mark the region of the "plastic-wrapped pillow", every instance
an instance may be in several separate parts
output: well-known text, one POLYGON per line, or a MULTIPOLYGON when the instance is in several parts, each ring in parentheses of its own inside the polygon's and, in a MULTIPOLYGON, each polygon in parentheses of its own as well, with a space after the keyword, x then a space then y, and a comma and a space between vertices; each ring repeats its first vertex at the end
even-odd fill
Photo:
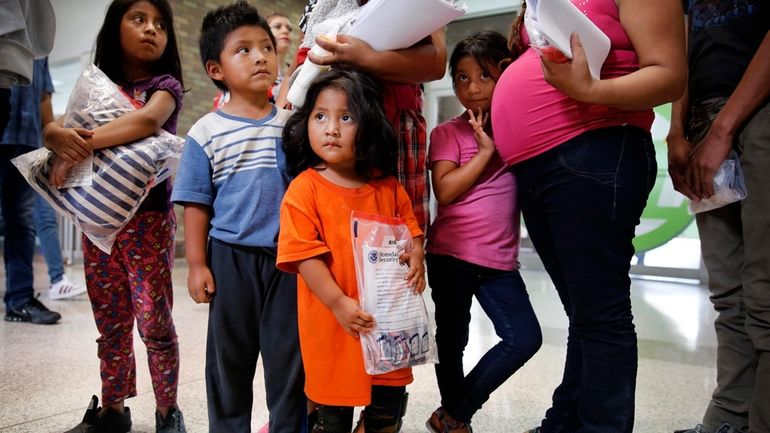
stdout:
MULTIPOLYGON (((129 144, 97 150, 88 158, 73 168, 65 188, 58 189, 50 185, 48 180, 53 154, 49 149, 42 148, 15 158, 13 162, 28 182, 56 211, 69 219, 96 245, 108 254, 118 233, 132 218, 152 187, 171 176, 176 171, 184 143, 183 139, 165 131, 129 144)), ((101 126, 122 115, 135 109, 133 102, 95 66, 91 65, 85 70, 76 83, 69 100, 64 120, 64 126, 85 128, 90 130, 101 126)))

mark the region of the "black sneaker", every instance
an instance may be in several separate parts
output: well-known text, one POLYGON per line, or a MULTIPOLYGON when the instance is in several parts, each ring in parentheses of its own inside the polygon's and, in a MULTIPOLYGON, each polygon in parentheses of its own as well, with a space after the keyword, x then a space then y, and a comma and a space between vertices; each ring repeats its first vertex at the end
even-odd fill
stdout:
POLYGON ((98 405, 98 399, 95 395, 91 397, 91 401, 81 423, 64 433, 126 433, 130 432, 132 423, 131 420, 130 409, 126 406, 123 413, 120 413, 111 408, 107 408, 103 410, 98 405))
POLYGON ((57 312, 50 310, 46 307, 34 296, 30 301, 20 307, 7 310, 5 317, 5 321, 14 322, 29 322, 35 324, 55 324, 62 316, 57 312))
POLYGON ((169 410, 165 418, 157 411, 155 412, 156 428, 156 433, 186 433, 186 430, 182 412, 172 406, 169 410))

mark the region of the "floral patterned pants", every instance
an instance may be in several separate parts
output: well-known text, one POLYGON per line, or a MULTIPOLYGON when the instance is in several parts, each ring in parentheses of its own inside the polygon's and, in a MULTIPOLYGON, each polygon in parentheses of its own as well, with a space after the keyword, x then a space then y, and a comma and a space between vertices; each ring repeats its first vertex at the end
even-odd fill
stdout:
POLYGON ((175 215, 171 212, 145 212, 139 212, 118 235, 109 255, 103 252, 83 235, 83 249, 87 289, 99 335, 97 340, 102 384, 102 405, 110 405, 136 395, 136 370, 133 346, 133 323, 136 318, 139 334, 147 349, 148 362, 157 406, 172 406, 176 404, 179 364, 179 354, 177 337, 171 313, 173 301, 171 273, 174 255, 175 215))

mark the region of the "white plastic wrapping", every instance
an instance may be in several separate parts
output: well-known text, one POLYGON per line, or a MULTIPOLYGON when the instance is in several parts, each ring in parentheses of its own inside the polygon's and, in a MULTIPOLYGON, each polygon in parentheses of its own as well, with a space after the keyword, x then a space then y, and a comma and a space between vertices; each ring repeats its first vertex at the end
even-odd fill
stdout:
POLYGON ((611 44, 609 37, 590 20, 585 13, 569 0, 528 0, 524 18, 526 29, 530 39, 530 45, 544 57, 558 63, 564 63, 573 57, 570 38, 572 33, 577 33, 581 41, 592 78, 596 80, 600 79, 602 65, 606 59, 610 50, 611 44))
POLYGON ((735 151, 731 151, 727 158, 720 166, 714 176, 713 181, 714 194, 707 199, 703 199, 698 202, 690 201, 689 210, 693 213, 699 213, 709 211, 745 199, 747 195, 747 192, 739 158, 735 151))
MULTIPOLYGON (((12 161, 30 184, 56 211, 69 219, 96 245, 108 254, 118 233, 132 218, 152 187, 171 176, 176 170, 184 144, 184 139, 164 131, 133 143, 95 151, 91 156, 72 169, 64 188, 58 189, 50 185, 48 180, 53 154, 50 150, 42 148, 17 157, 12 161)), ((64 120, 64 127, 79 127, 91 130, 103 125, 135 108, 131 100, 95 66, 91 65, 85 70, 76 83, 69 100, 64 120)))
POLYGON ((363 310, 374 316, 376 326, 371 332, 360 335, 366 373, 374 375, 423 364, 438 362, 435 343, 425 304, 421 294, 417 294, 404 278, 408 271, 408 266, 399 262, 399 257, 411 246, 412 238, 408 228, 400 218, 389 218, 354 211, 351 216, 351 227, 360 305, 363 310))
MULTIPOLYGON (((317 4, 309 19, 308 28, 302 46, 314 49, 316 36, 323 35, 331 39, 338 33, 355 37, 367 43, 375 50, 379 51, 403 49, 411 46, 465 13, 468 5, 458 0, 369 0, 364 6, 356 7, 354 1, 328 1, 317 4)), ((299 70, 296 80, 292 82, 287 98, 295 107, 301 107, 304 103, 307 89, 314 79, 327 68, 312 64, 308 61, 299 70)), ((320 56, 324 55, 325 50, 311 52, 320 56)))

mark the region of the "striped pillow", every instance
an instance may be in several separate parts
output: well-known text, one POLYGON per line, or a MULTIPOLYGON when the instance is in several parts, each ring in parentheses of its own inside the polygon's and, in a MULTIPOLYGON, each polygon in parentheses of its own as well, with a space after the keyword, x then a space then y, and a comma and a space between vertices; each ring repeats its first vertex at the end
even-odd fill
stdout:
MULTIPOLYGON (((52 152, 47 149, 39 149, 16 158, 13 162, 33 188, 45 198, 56 211, 68 218, 96 245, 108 254, 119 231, 129 222, 152 187, 171 176, 176 170, 184 143, 183 139, 165 131, 162 132, 130 144, 97 150, 84 163, 89 179, 75 186, 58 189, 50 185, 48 181, 52 152)), ((92 129, 103 125, 125 113, 135 109, 131 101, 96 66, 90 65, 78 80, 69 99, 64 126, 92 129)))

